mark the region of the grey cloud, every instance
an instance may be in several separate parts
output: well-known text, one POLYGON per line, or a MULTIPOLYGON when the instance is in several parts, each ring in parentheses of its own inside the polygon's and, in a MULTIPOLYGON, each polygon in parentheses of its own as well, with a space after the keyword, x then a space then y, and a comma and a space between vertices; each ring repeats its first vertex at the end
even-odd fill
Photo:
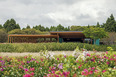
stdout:
POLYGON ((0 24, 2 24, 8 19, 13 18, 22 26, 20 27, 24 27, 28 24, 32 26, 41 24, 45 26, 48 26, 61 24, 65 26, 78 25, 85 25, 92 24, 92 25, 97 23, 98 22, 102 23, 106 21, 107 17, 109 17, 111 13, 114 14, 114 18, 116 15, 115 6, 116 0, 0 0, 0 11, 1 9, 0 16, 0 24), (6 5, 8 6, 3 6, 6 5))
POLYGON ((89 14, 82 14, 79 16, 76 17, 79 19, 90 19, 91 18, 89 14))

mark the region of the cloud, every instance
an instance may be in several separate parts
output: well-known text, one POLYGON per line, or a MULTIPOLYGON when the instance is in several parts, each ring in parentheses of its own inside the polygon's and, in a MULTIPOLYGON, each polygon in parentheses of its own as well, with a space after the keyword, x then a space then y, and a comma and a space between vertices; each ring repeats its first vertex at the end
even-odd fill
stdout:
POLYGON ((97 22, 104 23, 108 17, 112 14, 113 14, 115 18, 116 14, 116 10, 115 6, 116 0, 82 0, 0 0, 0 24, 4 24, 4 22, 8 19, 13 18, 19 23, 22 28, 27 26, 27 24, 31 26, 32 27, 40 24, 44 26, 48 26, 49 27, 53 25, 56 26, 59 24, 62 24, 64 26, 78 25, 82 25, 82 26, 90 24, 91 25, 95 25, 97 22))

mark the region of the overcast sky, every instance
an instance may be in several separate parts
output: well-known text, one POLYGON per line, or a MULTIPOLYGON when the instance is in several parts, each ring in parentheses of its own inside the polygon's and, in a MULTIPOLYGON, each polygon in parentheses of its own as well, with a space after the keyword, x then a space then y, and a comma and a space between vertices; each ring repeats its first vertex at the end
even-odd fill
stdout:
POLYGON ((30 27, 41 24, 42 25, 46 27, 54 26, 58 26, 56 25, 61 24, 66 27, 67 26, 76 25, 80 25, 82 26, 90 24, 90 25, 94 25, 98 22, 100 22, 100 24, 105 22, 108 17, 112 14, 116 17, 116 0, 0 0, 0 24, 4 24, 5 21, 9 19, 14 18, 18 24, 22 27, 26 27, 28 23, 28 25, 32 26, 30 27))

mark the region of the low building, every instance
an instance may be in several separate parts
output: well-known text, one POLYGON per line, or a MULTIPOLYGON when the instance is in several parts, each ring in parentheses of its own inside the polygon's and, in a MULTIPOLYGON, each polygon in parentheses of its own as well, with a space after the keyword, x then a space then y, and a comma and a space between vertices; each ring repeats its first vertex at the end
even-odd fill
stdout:
MULTIPOLYGON (((49 35, 24 35, 14 34, 8 35, 8 42, 11 43, 30 43, 45 42, 61 42, 59 43, 66 42, 79 42, 83 43, 87 40, 85 36, 82 32, 83 31, 51 31, 49 35), (41 38, 41 42, 40 40, 41 38)), ((93 43, 91 38, 90 40, 89 38, 89 42, 92 44, 93 43)))

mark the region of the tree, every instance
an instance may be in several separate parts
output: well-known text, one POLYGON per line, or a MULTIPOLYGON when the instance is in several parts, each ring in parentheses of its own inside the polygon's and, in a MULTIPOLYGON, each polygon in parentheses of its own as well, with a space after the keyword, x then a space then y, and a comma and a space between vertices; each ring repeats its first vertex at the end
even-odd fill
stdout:
POLYGON ((100 41, 104 43, 103 44, 107 45, 111 45, 116 44, 116 32, 108 32, 108 37, 106 38, 101 39, 100 41))
POLYGON ((46 31, 50 31, 50 30, 47 26, 45 30, 46 31))
POLYGON ((0 42, 2 43, 7 41, 8 35, 4 29, 0 29, 0 42))
POLYGON ((98 21, 96 26, 98 27, 101 27, 98 21))
POLYGON ((34 28, 34 29, 42 31, 46 31, 45 30, 44 26, 39 25, 32 28, 34 28))
POLYGON ((26 29, 30 29, 30 27, 31 26, 27 25, 26 29))
POLYGON ((50 29, 50 31, 57 31, 57 27, 53 26, 51 26, 50 29))
POLYGON ((103 28, 106 28, 104 29, 108 32, 116 32, 116 22, 114 17, 112 13, 111 15, 106 21, 106 23, 102 23, 104 24, 100 26, 103 28))
POLYGON ((65 27, 64 30, 65 31, 70 31, 70 28, 68 27, 69 28, 65 27))
POLYGON ((16 24, 16 21, 13 19, 9 19, 11 20, 7 20, 4 24, 3 26, 6 30, 8 32, 14 29, 20 29, 20 28, 19 24, 16 24))
POLYGON ((92 28, 88 28, 83 31, 83 32, 85 36, 85 37, 89 38, 94 39, 94 43, 95 45, 95 41, 98 39, 102 39, 101 38, 107 37, 107 34, 103 28, 97 28, 99 27, 95 28, 91 27, 92 28))
POLYGON ((0 25, 0 29, 2 29, 3 28, 1 24, 0 25))
POLYGON ((57 31, 64 31, 64 28, 60 23, 57 27, 57 31))

